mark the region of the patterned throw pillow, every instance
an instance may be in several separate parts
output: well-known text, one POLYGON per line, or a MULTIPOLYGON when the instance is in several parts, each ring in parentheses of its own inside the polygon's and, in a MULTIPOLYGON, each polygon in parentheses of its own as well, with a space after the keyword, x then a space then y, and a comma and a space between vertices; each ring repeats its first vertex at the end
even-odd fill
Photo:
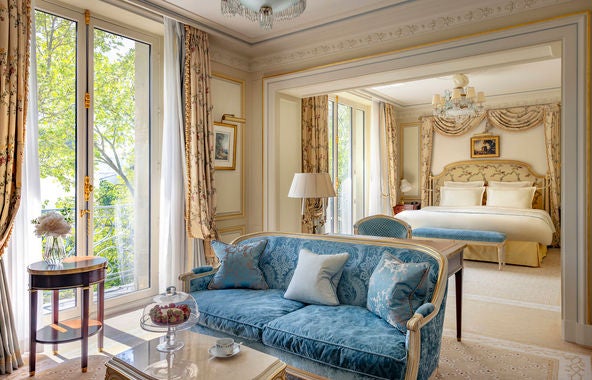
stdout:
POLYGON ((259 259, 267 243, 266 239, 253 243, 238 245, 231 245, 218 241, 212 241, 212 247, 220 263, 220 267, 208 285, 208 289, 248 288, 249 289, 269 289, 263 274, 259 267, 259 259))
POLYGON ((336 293, 338 284, 342 274, 344 266, 349 257, 349 253, 329 254, 316 254, 307 249, 300 249, 298 262, 292 278, 283 298, 299 301, 304 303, 334 306, 339 305, 339 301, 336 293))
POLYGON ((407 330, 406 323, 414 314, 416 309, 424 303, 428 288, 428 277, 430 265, 426 263, 403 263, 394 256, 385 252, 370 278, 368 291, 367 308, 405 334, 407 330))

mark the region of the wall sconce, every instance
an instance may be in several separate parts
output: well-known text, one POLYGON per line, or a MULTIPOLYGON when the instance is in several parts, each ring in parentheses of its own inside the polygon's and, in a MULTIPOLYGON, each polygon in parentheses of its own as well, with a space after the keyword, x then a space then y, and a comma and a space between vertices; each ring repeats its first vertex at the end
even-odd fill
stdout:
POLYGON ((335 197, 336 193, 329 174, 327 173, 295 173, 291 187, 289 191, 288 197, 295 198, 301 198, 301 211, 303 222, 312 226, 313 235, 318 232, 318 228, 324 225, 324 219, 321 218, 325 208, 325 198, 330 197, 335 197), (322 209, 320 215, 305 215, 305 198, 322 198, 322 209))
POLYGON ((236 123, 242 123, 242 124, 246 123, 246 119, 244 118, 239 117, 235 117, 234 114, 223 114, 221 120, 222 122, 226 121, 236 123))

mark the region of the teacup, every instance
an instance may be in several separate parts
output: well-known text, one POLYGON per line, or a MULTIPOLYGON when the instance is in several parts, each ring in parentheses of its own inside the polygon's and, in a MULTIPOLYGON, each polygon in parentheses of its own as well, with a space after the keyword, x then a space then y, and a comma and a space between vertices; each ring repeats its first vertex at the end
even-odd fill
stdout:
POLYGON ((221 338, 216 340, 216 348, 217 352, 226 355, 230 355, 233 353, 234 349, 234 340, 231 338, 221 338))

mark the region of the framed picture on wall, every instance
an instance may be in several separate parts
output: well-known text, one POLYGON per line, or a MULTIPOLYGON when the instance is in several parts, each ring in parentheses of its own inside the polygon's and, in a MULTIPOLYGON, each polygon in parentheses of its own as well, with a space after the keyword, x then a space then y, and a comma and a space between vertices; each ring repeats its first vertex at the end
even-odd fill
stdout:
POLYGON ((214 152, 215 170, 234 170, 236 163, 236 125, 220 123, 214 123, 214 152))
POLYGON ((487 135, 482 135, 480 136, 475 136, 471 137, 471 158, 478 158, 499 157, 500 153, 499 136, 487 135))

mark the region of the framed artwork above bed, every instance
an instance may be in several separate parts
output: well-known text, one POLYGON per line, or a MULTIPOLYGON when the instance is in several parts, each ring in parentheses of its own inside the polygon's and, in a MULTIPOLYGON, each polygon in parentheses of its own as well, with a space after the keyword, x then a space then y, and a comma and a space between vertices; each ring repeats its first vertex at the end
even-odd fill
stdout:
POLYGON ((471 137, 471 158, 481 158, 500 157, 500 151, 499 136, 487 135, 479 135, 471 137))

